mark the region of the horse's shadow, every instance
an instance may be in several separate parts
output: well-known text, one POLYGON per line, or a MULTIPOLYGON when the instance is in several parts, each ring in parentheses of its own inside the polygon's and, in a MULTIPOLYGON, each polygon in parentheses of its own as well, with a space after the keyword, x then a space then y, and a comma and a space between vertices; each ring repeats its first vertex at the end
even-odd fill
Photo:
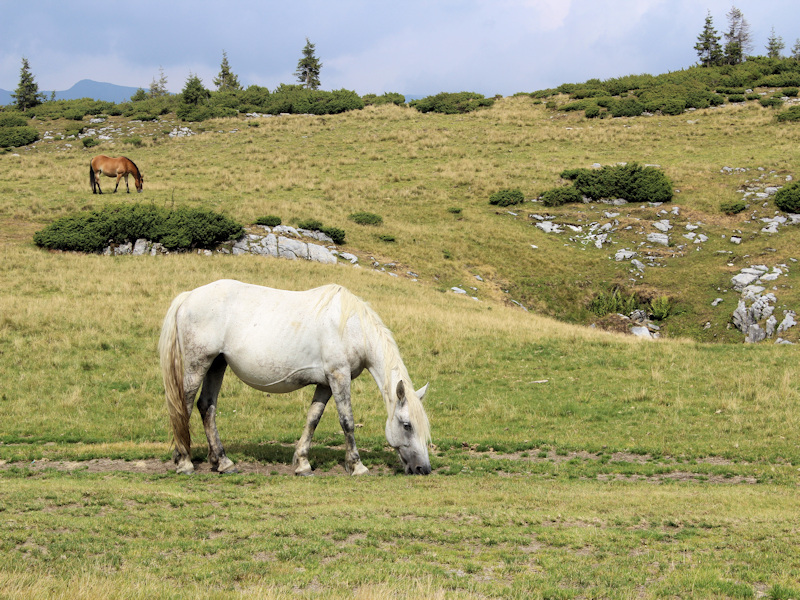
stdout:
MULTIPOLYGON (((236 463, 257 463, 265 467, 271 465, 287 469, 292 467, 295 446, 277 443, 261 443, 231 442, 226 445, 226 453, 233 457, 236 463)), ((330 470, 336 466, 344 466, 344 449, 340 446, 332 446, 317 445, 310 451, 309 460, 314 469, 330 470)), ((359 450, 362 460, 365 464, 391 470, 401 469, 396 453, 388 450, 359 450)), ((197 448, 192 453, 192 462, 201 463, 208 461, 208 453, 207 448, 197 448)))

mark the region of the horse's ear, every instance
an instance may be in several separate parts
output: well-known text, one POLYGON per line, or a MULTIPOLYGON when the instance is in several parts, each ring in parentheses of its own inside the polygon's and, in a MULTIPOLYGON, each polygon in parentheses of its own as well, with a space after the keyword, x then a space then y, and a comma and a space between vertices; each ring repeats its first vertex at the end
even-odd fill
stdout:
POLYGON ((396 395, 398 403, 402 406, 406 401, 404 384, 402 380, 399 380, 396 387, 396 395))
POLYGON ((430 384, 426 383, 423 387, 416 391, 416 394, 420 401, 423 400, 424 397, 427 391, 428 385, 430 384))

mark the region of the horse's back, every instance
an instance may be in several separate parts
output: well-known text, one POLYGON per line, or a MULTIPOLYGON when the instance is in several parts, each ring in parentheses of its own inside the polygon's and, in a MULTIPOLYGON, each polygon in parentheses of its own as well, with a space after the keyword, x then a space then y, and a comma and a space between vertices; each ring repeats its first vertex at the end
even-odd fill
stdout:
POLYGON ((285 391, 299 387, 298 382, 319 382, 324 379, 325 367, 333 363, 358 366, 361 361, 360 351, 345 346, 339 333, 339 309, 326 294, 335 294, 336 288, 324 287, 306 291, 279 290, 230 280, 220 280, 195 289, 187 295, 178 312, 178 328, 183 347, 200 356, 224 355, 228 364, 241 379, 259 389, 285 391), (273 384, 277 381, 287 381, 285 390, 273 384))

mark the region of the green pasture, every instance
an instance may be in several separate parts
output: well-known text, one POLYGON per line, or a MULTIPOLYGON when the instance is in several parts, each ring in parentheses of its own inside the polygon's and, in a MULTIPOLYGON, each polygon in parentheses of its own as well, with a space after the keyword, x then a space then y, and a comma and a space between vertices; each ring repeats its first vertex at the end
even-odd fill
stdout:
MULTIPOLYGON (((800 594, 799 428, 796 351, 792 345, 746 345, 726 325, 736 301, 721 291, 741 265, 792 262, 798 234, 788 227, 765 239, 747 214, 729 218, 717 211, 755 172, 723 176, 723 165, 791 175, 798 131, 759 107, 726 107, 679 116, 589 121, 576 114, 556 114, 520 97, 471 115, 422 115, 393 105, 332 117, 277 117, 253 123, 237 118, 206 123, 201 134, 180 140, 166 137, 171 123, 129 124, 143 144, 126 144, 124 135, 91 151, 56 139, 0 156, 0 591, 2 598, 501 598, 797 598, 800 594), (335 281, 370 302, 393 332, 416 387, 431 382, 425 405, 432 427, 431 477, 404 477, 383 436, 385 413, 379 393, 367 374, 354 385, 355 436, 370 475, 355 480, 342 475, 343 440, 333 405, 320 424, 310 458, 318 476, 305 480, 286 475, 312 390, 281 396, 256 393, 228 374, 220 398, 218 424, 230 457, 239 464, 263 466, 261 474, 176 476, 169 468, 170 446, 156 347, 162 317, 174 295, 222 277, 299 290, 335 281), (687 220, 702 221, 720 237, 703 250, 670 257, 663 268, 649 269, 636 286, 671 295, 679 309, 658 341, 644 341, 589 327, 588 301, 594 293, 629 276, 604 250, 567 244, 532 227, 529 204, 513 215, 488 205, 488 196, 500 188, 519 187, 529 198, 557 184, 563 168, 620 162, 659 163, 681 191, 674 200, 687 220), (203 207, 220 211, 246 225, 263 215, 280 215, 286 224, 313 217, 347 232, 346 250, 359 255, 361 268, 241 256, 190 254, 146 257, 85 255, 42 251, 32 244, 33 233, 60 216, 114 202, 203 207), (144 194, 91 196, 87 170, 91 153, 133 157, 145 175, 144 194), (163 470, 90 469, 94 459, 163 462, 163 470), (347 217, 362 210, 382 216, 381 225, 358 225, 347 217), (748 231, 732 255, 720 236, 735 229, 748 231), (464 285, 477 300, 451 293, 452 285, 464 285)), ((778 290, 787 308, 800 306, 793 266, 778 290)), ((584 205, 551 209, 565 219, 591 218, 600 207, 584 205)), ((204 433, 194 416, 195 459, 205 458, 204 433)), ((654 207, 635 208, 637 218, 657 218, 654 207)), ((775 207, 757 205, 751 211, 772 215, 775 207)))

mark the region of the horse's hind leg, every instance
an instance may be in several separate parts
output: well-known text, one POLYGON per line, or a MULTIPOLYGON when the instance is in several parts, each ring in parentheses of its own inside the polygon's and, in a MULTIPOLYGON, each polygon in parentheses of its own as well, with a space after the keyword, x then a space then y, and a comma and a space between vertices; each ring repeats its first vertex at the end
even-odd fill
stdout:
POLYGON ((308 412, 307 421, 302 435, 297 444, 293 459, 293 464, 296 475, 312 475, 312 470, 308 458, 311 445, 311 440, 329 399, 333 393, 328 386, 318 385, 316 389, 308 412))
MULTIPOLYGON (((188 417, 191 417, 194 401, 203 380, 204 370, 194 370, 187 370, 184 374, 184 379, 183 383, 184 391, 184 401, 188 417)), ((175 471, 179 474, 190 474, 194 472, 194 466, 191 459, 191 453, 182 454, 176 448, 173 454, 173 459, 177 466, 175 471)))
POLYGON ((219 435, 215 420, 218 395, 222 384, 227 364, 223 355, 218 355, 206 374, 197 404, 202 418, 209 447, 209 453, 208 458, 213 470, 223 473, 230 473, 236 471, 234 464, 225 454, 219 435))

